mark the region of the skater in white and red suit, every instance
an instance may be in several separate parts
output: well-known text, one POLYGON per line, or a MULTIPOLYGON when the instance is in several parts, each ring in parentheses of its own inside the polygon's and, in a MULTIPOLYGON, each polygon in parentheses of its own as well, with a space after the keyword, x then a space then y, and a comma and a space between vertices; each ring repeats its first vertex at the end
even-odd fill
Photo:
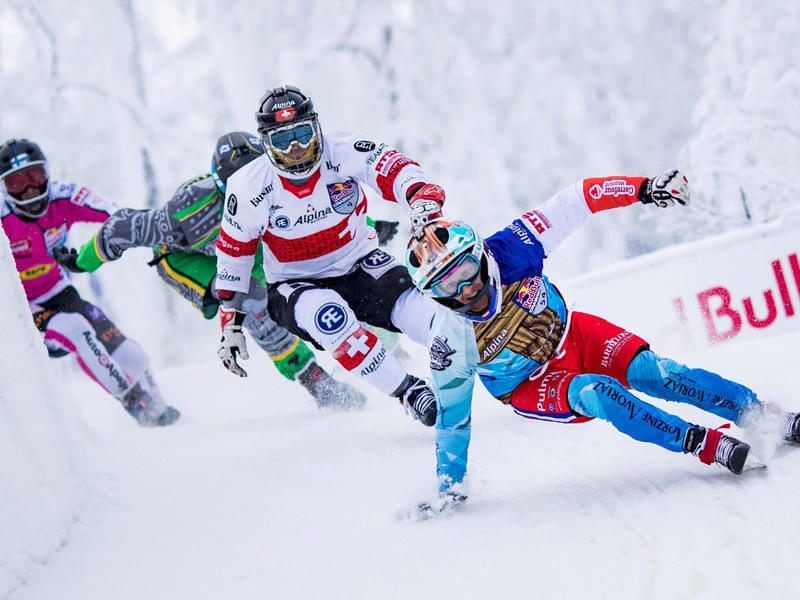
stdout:
POLYGON ((219 354, 226 368, 241 376, 246 375, 236 358, 248 358, 241 326, 244 315, 238 301, 247 292, 255 254, 262 243, 265 276, 269 284, 269 312, 279 324, 331 354, 347 370, 357 374, 385 393, 398 398, 414 418, 431 427, 436 419, 436 404, 431 389, 421 379, 409 374, 391 356, 370 326, 407 334, 412 340, 425 345, 436 304, 416 290, 405 267, 379 248, 375 230, 367 224, 367 197, 362 186, 368 186, 386 200, 411 207, 412 222, 440 216, 445 193, 439 186, 429 183, 419 164, 388 145, 348 133, 323 133, 311 99, 294 86, 271 89, 261 98, 256 118, 265 153, 233 174, 227 184, 223 221, 217 245, 218 266, 216 288, 222 301, 221 320, 223 335, 219 354))

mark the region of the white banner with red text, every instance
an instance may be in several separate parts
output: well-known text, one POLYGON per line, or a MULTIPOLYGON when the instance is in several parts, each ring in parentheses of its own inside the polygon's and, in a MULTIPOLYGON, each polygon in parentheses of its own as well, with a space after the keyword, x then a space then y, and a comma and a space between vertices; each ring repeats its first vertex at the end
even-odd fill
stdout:
POLYGON ((800 330, 800 221, 794 219, 790 222, 774 222, 666 249, 609 266, 585 275, 556 283, 573 309, 599 315, 647 339, 656 351, 661 352, 720 344, 736 340, 775 335, 800 330))

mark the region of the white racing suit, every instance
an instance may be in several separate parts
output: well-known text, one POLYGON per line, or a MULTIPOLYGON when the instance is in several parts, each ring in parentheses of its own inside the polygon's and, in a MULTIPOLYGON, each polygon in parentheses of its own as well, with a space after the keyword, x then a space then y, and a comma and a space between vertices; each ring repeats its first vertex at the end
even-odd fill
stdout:
POLYGON ((413 340, 424 345, 436 305, 414 289, 405 267, 379 249, 375 230, 367 225, 367 197, 362 186, 368 186, 387 200, 407 206, 407 191, 426 180, 419 165, 391 147, 347 133, 325 134, 321 163, 302 186, 280 175, 265 154, 237 171, 228 180, 224 215, 217 245, 218 268, 216 289, 245 293, 249 288, 250 275, 258 248, 262 242, 265 278, 274 284, 269 291, 269 309, 274 319, 291 331, 330 352, 344 368, 357 373, 388 395, 395 392, 407 375, 366 324, 405 333, 413 340))

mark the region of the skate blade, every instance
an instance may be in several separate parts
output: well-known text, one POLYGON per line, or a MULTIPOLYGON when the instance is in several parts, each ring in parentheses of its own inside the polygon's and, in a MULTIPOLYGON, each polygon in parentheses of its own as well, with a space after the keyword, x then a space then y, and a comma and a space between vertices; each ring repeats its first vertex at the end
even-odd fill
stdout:
POLYGON ((413 509, 404 511, 397 517, 403 520, 407 520, 413 522, 419 522, 453 515, 464 507, 465 496, 463 499, 441 498, 430 501, 425 501, 418 503, 413 509))
POLYGON ((742 472, 754 470, 766 469, 768 464, 756 456, 750 451, 748 455, 743 466, 742 472))

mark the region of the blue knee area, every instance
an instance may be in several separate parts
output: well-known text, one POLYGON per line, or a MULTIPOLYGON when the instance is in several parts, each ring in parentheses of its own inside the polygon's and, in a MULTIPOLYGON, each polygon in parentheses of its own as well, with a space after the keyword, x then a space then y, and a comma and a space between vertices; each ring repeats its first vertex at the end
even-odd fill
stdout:
POLYGON ((619 381, 607 376, 592 374, 583 374, 575 377, 570 383, 568 391, 569 406, 576 412, 585 416, 596 417, 609 422, 619 431, 637 440, 656 444, 666 449, 677 452, 683 452, 683 441, 686 431, 691 425, 682 419, 666 412, 639 399, 619 381))
POLYGON ((670 359, 661 357, 651 351, 643 351, 638 354, 629 366, 626 376, 629 384, 632 388, 657 398, 690 404, 728 420, 737 423, 750 406, 760 403, 755 393, 747 387, 702 369, 691 368, 670 359))
POLYGON ((583 416, 599 418, 605 420, 609 420, 605 412, 606 404, 603 399, 603 395, 597 391, 598 384, 612 386, 620 383, 610 377, 601 375, 585 374, 577 376, 570 382, 568 390, 568 404, 572 410, 583 416))

